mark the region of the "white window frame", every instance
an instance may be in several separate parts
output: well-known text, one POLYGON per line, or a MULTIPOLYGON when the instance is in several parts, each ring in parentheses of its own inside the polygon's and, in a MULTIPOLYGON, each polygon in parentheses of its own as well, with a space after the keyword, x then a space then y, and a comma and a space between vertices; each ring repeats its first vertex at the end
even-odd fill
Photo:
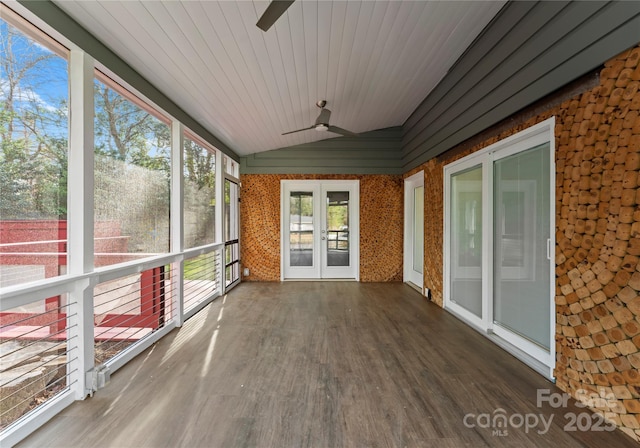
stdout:
MULTIPOLYGON (((68 257, 67 271, 64 275, 1 288, 0 312, 28 305, 56 295, 68 295, 70 310, 67 325, 68 352, 79 353, 72 363, 69 385, 54 397, 9 425, 0 432, 0 446, 14 446, 75 401, 84 399, 89 394, 100 393, 92 382, 94 370, 94 327, 93 288, 101 282, 136 274, 142 271, 169 264, 181 266, 184 260, 206 253, 217 253, 223 261, 222 222, 223 207, 216 207, 216 241, 210 245, 184 250, 182 230, 183 176, 182 137, 186 129, 183 124, 129 85, 88 54, 18 3, 10 2, 12 10, 7 7, 0 8, 1 17, 13 24, 18 19, 20 30, 29 36, 50 46, 57 54, 64 53, 69 61, 70 104, 69 135, 69 172, 74 172, 74 176, 69 176, 68 195, 69 214, 68 257), (94 176, 93 155, 94 135, 93 84, 95 75, 111 80, 127 92, 126 97, 162 121, 171 125, 171 245, 169 253, 130 262, 96 268, 93 264, 93 186, 94 176), (48 39, 47 34, 58 41, 48 39)), ((183 313, 183 274, 175 272, 172 315, 168 316, 164 326, 131 346, 105 363, 106 368, 113 373, 156 342, 224 292, 224 270, 220 268, 217 279, 219 288, 188 313, 183 313)), ((216 203, 223 203, 223 180, 225 176, 222 152, 212 146, 206 145, 216 151, 216 203)))

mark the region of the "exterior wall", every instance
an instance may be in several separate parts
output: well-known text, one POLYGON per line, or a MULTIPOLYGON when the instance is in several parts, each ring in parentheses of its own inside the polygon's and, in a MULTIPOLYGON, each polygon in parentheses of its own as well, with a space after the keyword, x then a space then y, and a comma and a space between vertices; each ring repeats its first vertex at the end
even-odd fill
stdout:
POLYGON ((422 168, 425 172, 425 236, 425 286, 431 288, 434 302, 442 306, 443 166, 550 117, 556 117, 556 337, 556 385, 576 398, 583 391, 616 398, 598 409, 618 424, 624 432, 636 440, 640 439, 640 290, 640 129, 640 46, 609 60, 601 71, 599 85, 557 105, 550 104, 543 112, 537 111, 533 117, 511 120, 510 130, 502 131, 471 147, 458 147, 405 174, 410 175, 422 168))
POLYGON ((403 233, 403 196, 402 177, 398 175, 295 175, 269 174, 242 174, 241 201, 240 205, 242 249, 241 258, 242 268, 250 268, 250 275, 243 281, 280 281, 280 180, 285 179, 360 179, 360 280, 364 282, 402 281, 403 233))
MULTIPOLYGON (((402 162, 399 156, 402 150, 402 127, 395 127, 360 133, 357 137, 333 137, 318 141, 252 154, 240 158, 240 171, 245 174, 326 174, 335 175, 382 174, 395 175, 403 173, 402 162)), ((328 136, 334 135, 329 132, 328 136)))

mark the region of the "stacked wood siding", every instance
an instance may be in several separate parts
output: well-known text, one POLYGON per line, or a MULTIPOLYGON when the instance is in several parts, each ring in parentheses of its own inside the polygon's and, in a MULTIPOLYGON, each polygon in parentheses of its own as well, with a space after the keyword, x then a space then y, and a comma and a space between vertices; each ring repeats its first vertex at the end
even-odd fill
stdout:
POLYGON ((533 115, 510 119, 508 129, 504 126, 480 143, 457 147, 409 172, 406 177, 422 169, 425 173, 425 231, 425 286, 431 289, 434 301, 442 306, 443 166, 551 117, 556 116, 556 311, 556 375, 558 387, 576 397, 586 392, 609 398, 593 409, 603 412, 631 437, 640 440, 640 225, 640 47, 636 47, 608 61, 600 72, 599 84, 555 106, 551 98, 545 111, 538 107, 533 115))
POLYGON ((402 176, 396 175, 291 175, 269 174, 242 174, 241 203, 242 267, 250 269, 250 276, 243 277, 243 281, 280 281, 280 181, 284 179, 358 179, 360 183, 360 280, 364 282, 395 281, 402 281, 403 221, 403 197, 402 176))

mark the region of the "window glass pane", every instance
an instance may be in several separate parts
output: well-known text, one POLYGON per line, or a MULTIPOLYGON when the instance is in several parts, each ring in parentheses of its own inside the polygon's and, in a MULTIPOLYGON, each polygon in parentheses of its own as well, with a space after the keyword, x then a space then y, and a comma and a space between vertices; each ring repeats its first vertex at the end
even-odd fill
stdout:
POLYGON ((170 131, 167 125, 128 99, 130 95, 96 79, 95 84, 95 170, 94 208, 95 266, 108 265, 168 252, 169 248, 170 168, 170 131))
POLYGON ((424 187, 421 186, 414 189, 414 212, 413 235, 413 270, 421 274, 423 273, 424 254, 424 187))
POLYGON ((350 266, 350 261, 349 211, 349 191, 344 191, 340 192, 336 191, 327 192, 326 202, 327 201, 326 243, 327 245, 327 266, 350 266))
POLYGON ((67 174, 68 140, 68 61, 49 49, 44 38, 36 41, 0 18, 0 288, 64 274, 66 262, 67 174))
POLYGON ((206 148, 186 136, 184 142, 184 240, 185 248, 191 248, 210 244, 215 242, 215 161, 216 157, 215 152, 206 148))
POLYGON ((225 178, 224 186, 225 190, 224 193, 225 207, 224 212, 225 234, 225 242, 236 240, 238 239, 238 199, 239 191, 238 184, 225 178))
POLYGON ((226 156, 225 155, 223 159, 224 161, 224 165, 225 173, 237 178, 239 177, 239 167, 237 162, 230 158, 226 156))
POLYGON ((313 266, 313 231, 314 227, 313 212, 313 192, 290 192, 290 215, 289 219, 290 225, 289 233, 290 243, 290 266, 313 266))
POLYGON ((451 252, 452 256, 451 277, 451 300, 479 317, 482 313, 482 200, 482 168, 478 166, 451 176, 451 252))
POLYGON ((550 172, 549 143, 496 161, 494 167, 494 321, 549 350, 550 341, 550 308, 549 293, 550 271, 546 252, 550 218, 550 172))

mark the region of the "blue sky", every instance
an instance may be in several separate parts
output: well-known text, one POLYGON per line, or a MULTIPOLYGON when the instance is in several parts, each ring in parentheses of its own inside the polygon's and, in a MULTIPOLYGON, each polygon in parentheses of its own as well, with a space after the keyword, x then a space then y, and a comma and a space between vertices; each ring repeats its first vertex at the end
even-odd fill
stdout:
MULTIPOLYGON (((12 61, 11 66, 15 69, 19 69, 35 59, 45 58, 36 65, 28 70, 18 86, 14 91, 14 109, 17 109, 19 115, 23 115, 18 109, 29 110, 36 105, 45 111, 45 115, 53 116, 55 112, 61 111, 68 116, 67 106, 69 97, 68 76, 68 64, 67 60, 57 55, 40 43, 26 36, 12 27, 5 20, 0 19, 0 86, 0 101, 6 100, 9 89, 9 74, 6 67, 12 61), (10 28, 12 32, 12 39, 11 52, 7 47, 10 28)), ((67 123, 63 119, 56 127, 51 121, 42 124, 48 135, 59 137, 66 137, 68 133, 67 123)), ((156 146, 156 139, 150 134, 147 138, 147 149, 150 157, 161 155, 156 146)), ((14 123, 16 136, 24 136, 24 130, 19 127, 20 123, 17 119, 14 123)), ((101 140, 105 138, 96 133, 96 138, 101 140)))

